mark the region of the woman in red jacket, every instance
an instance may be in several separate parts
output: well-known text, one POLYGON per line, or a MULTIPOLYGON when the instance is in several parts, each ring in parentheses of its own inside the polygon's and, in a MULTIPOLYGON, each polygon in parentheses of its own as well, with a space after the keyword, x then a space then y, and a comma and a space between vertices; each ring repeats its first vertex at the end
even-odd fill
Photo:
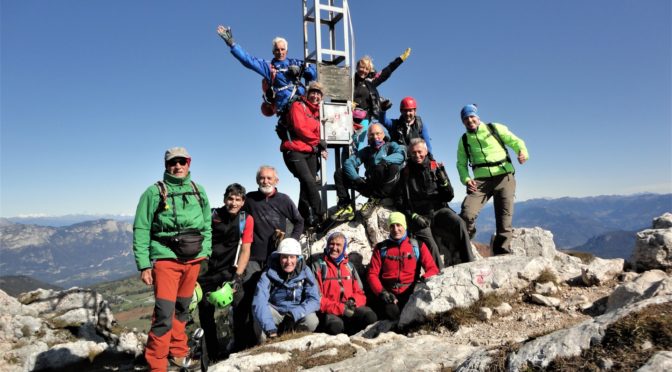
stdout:
POLYGON ((390 232, 389 238, 379 243, 375 246, 368 270, 367 279, 372 292, 378 299, 377 308, 380 317, 384 317, 393 320, 397 320, 414 289, 417 280, 423 281, 437 274, 439 270, 425 244, 407 236, 405 216, 399 212, 391 212, 388 221, 390 232), (420 276, 420 269, 417 265, 421 265, 425 272, 423 276, 420 276))
POLYGON ((307 93, 291 104, 285 119, 285 126, 286 134, 281 135, 282 141, 280 148, 283 154, 283 159, 289 170, 300 182, 300 191, 298 209, 307 226, 315 227, 325 219, 316 178, 318 167, 318 155, 327 159, 326 142, 320 139, 320 104, 323 98, 324 89, 318 82, 314 81, 309 84, 307 93))
POLYGON ((327 244, 322 257, 314 261, 312 265, 322 296, 318 315, 322 331, 334 335, 344 332, 349 335, 354 334, 377 321, 377 317, 371 308, 365 306, 366 298, 361 280, 354 266, 350 263, 346 254, 347 239, 343 233, 336 232, 327 237, 327 244))

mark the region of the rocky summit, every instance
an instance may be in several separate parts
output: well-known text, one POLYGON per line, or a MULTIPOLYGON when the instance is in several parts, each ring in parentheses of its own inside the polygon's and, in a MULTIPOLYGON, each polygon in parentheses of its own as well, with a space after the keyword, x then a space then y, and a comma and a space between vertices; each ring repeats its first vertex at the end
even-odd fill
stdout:
MULTIPOLYGON (((310 370, 315 371, 389 371, 412 370, 433 371, 626 370, 655 371, 672 370, 672 278, 669 271, 672 258, 672 214, 667 213, 653 221, 650 229, 638 232, 631 260, 571 256, 556 250, 551 232, 538 227, 514 229, 513 254, 485 258, 474 249, 474 261, 446 268, 416 289, 397 323, 381 320, 355 335, 297 334, 241 352, 210 366, 210 371, 310 370)), ((0 291, 0 301, 3 311, 0 315, 0 371, 57 370, 143 370, 142 351, 147 335, 118 327, 105 299, 94 291, 72 288, 64 291, 38 290, 12 297, 0 291)), ((371 257, 371 244, 387 235, 384 222, 391 211, 379 206, 371 215, 336 227, 350 238, 349 253, 358 255, 360 267, 365 267, 371 257)), ((324 247, 324 238, 310 243, 310 253, 319 253, 324 247)))

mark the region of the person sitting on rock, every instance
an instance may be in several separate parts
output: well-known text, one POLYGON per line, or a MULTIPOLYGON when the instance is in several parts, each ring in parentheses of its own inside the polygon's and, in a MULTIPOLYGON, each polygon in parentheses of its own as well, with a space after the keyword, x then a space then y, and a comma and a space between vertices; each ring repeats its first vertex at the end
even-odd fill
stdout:
POLYGON ((267 338, 274 338, 283 333, 297 331, 314 332, 320 322, 316 314, 320 307, 320 295, 315 278, 303 259, 300 244, 296 239, 286 238, 280 242, 277 250, 269 257, 269 265, 262 274, 257 286, 252 305, 253 314, 255 322, 255 332, 261 343, 267 338))
POLYGON ((378 204, 380 199, 392 196, 399 178, 399 174, 406 158, 405 148, 394 142, 389 142, 389 138, 385 134, 383 126, 378 123, 374 123, 369 127, 368 136, 369 145, 346 159, 343 166, 335 172, 334 179, 338 200, 338 210, 333 216, 338 220, 350 220, 355 217, 348 189, 353 188, 363 196, 369 197, 369 201, 363 206, 361 212, 365 214, 378 204), (359 166, 363 164, 365 168, 365 177, 361 177, 358 172, 359 166))
POLYGON ((410 229, 414 236, 427 244, 439 269, 447 266, 470 261, 471 241, 464 221, 447 205, 454 197, 453 188, 443 165, 436 162, 428 151, 426 142, 420 138, 415 138, 411 140, 408 150, 409 161, 401 173, 401 179, 398 185, 397 208, 405 213, 410 222, 410 229))
POLYGON ((364 292, 362 283, 355 267, 349 262, 349 258, 346 253, 347 245, 347 238, 342 232, 336 232, 327 237, 327 244, 323 254, 318 260, 313 261, 312 268, 321 292, 320 311, 318 315, 322 331, 333 335, 345 332, 346 334, 352 335, 378 320, 374 311, 366 305, 366 296, 364 292))
POLYGON ((384 318, 392 320, 398 320, 401 312, 408 301, 418 281, 423 281, 437 274, 439 270, 434 261, 429 250, 425 244, 408 237, 406 230, 407 226, 405 216, 399 212, 391 212, 388 221, 390 232, 389 238, 377 244, 374 248, 372 257, 368 267, 367 280, 373 294, 377 299, 374 307, 378 313, 379 318, 384 318), (420 276, 419 264, 424 270, 424 275, 420 276))

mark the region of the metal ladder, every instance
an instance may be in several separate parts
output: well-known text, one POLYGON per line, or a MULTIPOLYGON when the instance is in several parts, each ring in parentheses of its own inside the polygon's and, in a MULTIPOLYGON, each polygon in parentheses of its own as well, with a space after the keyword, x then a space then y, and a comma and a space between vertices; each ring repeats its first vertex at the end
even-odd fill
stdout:
MULTIPOLYGON (((352 112, 353 78, 351 66, 351 46, 350 41, 351 29, 348 0, 302 0, 303 14, 304 56, 305 62, 315 64, 317 68, 318 80, 325 88, 326 92, 325 96, 330 98, 330 102, 323 102, 320 109, 321 129, 321 138, 327 141, 328 148, 334 149, 334 167, 332 172, 342 166, 342 154, 348 156, 352 139, 352 112)), ((320 158, 320 187, 323 210, 327 211, 328 206, 327 197, 327 191, 335 190, 335 185, 327 183, 327 162, 320 158)))

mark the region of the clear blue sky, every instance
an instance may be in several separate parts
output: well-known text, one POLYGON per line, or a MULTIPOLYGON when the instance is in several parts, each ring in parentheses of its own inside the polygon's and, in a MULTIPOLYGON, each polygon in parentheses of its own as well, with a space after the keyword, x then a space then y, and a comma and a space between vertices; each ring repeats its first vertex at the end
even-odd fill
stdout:
MULTIPOLYGON (((193 156, 192 173, 195 180, 205 186, 213 205, 220 205, 223 189, 233 181, 255 189, 254 174, 259 164, 274 164, 280 171, 280 190, 298 199, 298 182, 285 170, 274 129, 274 120, 260 116, 260 77, 237 62, 214 30, 218 24, 231 25, 237 42, 255 56, 271 59, 271 39, 280 34, 289 40, 289 57, 302 58, 301 0, 181 1, 2 0, 1 7, 1 217, 24 214, 133 213, 140 194, 162 175, 164 149, 178 145, 186 146, 193 156)), ((430 128, 435 157, 445 162, 456 191, 456 202, 465 196, 454 166, 457 142, 463 131, 458 112, 465 103, 478 103, 483 121, 501 121, 526 141, 532 159, 518 168, 518 200, 542 197, 581 196, 646 192, 672 192, 671 2, 667 0, 473 1, 414 1, 352 0, 350 4, 354 26, 357 58, 368 53, 380 69, 410 46, 413 54, 379 90, 395 102, 392 111, 396 116, 401 98, 410 94, 419 101, 418 113, 430 128)))

